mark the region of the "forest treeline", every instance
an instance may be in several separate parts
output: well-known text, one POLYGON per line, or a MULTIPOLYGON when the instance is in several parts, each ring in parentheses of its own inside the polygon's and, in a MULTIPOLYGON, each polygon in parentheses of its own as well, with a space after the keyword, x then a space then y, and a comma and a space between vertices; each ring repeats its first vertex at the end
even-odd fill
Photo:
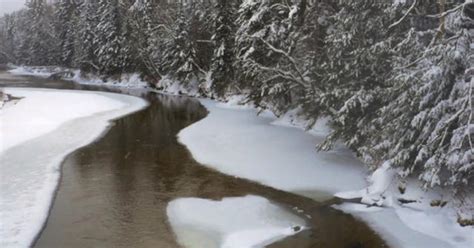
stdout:
POLYGON ((312 123, 321 117, 329 117, 333 131, 318 148, 331 149, 337 141, 342 141, 355 152, 368 166, 375 168, 386 162, 397 169, 400 176, 416 176, 428 186, 472 186, 474 173, 473 150, 474 129, 473 112, 474 57, 473 53, 474 3, 470 0, 376 0, 370 1, 348 0, 225 0, 203 1, 123 0, 60 0, 49 4, 42 0, 29 0, 24 10, 3 16, 0 22, 0 61, 26 65, 53 65, 75 68, 105 76, 114 76, 121 73, 138 72, 150 82, 157 82, 164 77, 179 81, 184 85, 198 88, 200 94, 217 98, 235 94, 242 94, 259 107, 272 109, 277 115, 298 108, 312 123))

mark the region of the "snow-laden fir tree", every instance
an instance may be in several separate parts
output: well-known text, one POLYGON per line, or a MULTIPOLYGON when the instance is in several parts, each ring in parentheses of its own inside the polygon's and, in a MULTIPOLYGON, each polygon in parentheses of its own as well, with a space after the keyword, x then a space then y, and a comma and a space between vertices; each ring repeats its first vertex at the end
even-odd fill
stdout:
POLYGON ((158 4, 156 0, 139 0, 134 2, 133 6, 131 6, 129 20, 134 30, 133 35, 134 39, 132 44, 137 50, 137 61, 140 65, 139 71, 140 71, 148 76, 160 78, 161 73, 158 64, 158 59, 160 55, 160 31, 162 31, 164 25, 160 25, 159 20, 158 4))
POLYGON ((98 48, 98 44, 99 32, 98 28, 99 20, 99 14, 98 9, 99 5, 98 1, 92 0, 85 0, 81 7, 80 20, 78 27, 78 41, 77 41, 79 48, 75 55, 75 64, 78 65, 81 70, 86 71, 97 71, 99 70, 96 52, 98 48))
POLYGON ((198 59, 196 55, 196 42, 191 35, 192 27, 193 22, 188 19, 196 18, 193 5, 186 5, 181 7, 174 25, 172 37, 166 41, 162 54, 161 67, 163 71, 175 79, 181 80, 184 84, 193 83, 198 83, 202 70, 198 63, 198 59))
POLYGON ((12 14, 7 14, 2 18, 0 18, 0 63, 5 64, 9 62, 16 62, 15 55, 15 51, 17 47, 15 44, 15 38, 17 30, 16 29, 16 15, 12 14))
POLYGON ((73 66, 74 58, 77 47, 76 48, 78 24, 79 16, 80 4, 78 0, 61 0, 56 4, 55 19, 55 25, 57 30, 58 36, 60 43, 60 59, 61 65, 69 67, 73 66))
POLYGON ((324 55, 328 59, 316 65, 315 71, 319 76, 320 83, 323 90, 315 97, 315 105, 332 118, 332 126, 334 130, 320 147, 324 149, 330 148, 338 140, 343 140, 349 148, 356 149, 364 145, 373 133, 378 131, 378 127, 372 126, 371 122, 377 115, 377 111, 384 103, 386 99, 384 94, 385 89, 391 85, 387 80, 388 74, 391 70, 391 64, 392 48, 397 45, 400 39, 397 33, 402 31, 387 28, 401 16, 396 5, 395 7, 392 0, 382 0, 380 1, 343 1, 337 7, 337 12, 327 19, 331 26, 325 39, 324 55))
POLYGON ((250 97, 256 104, 264 107, 271 106, 278 114, 291 108, 295 102, 292 98, 295 92, 303 89, 308 86, 308 79, 304 76, 305 68, 300 60, 294 56, 295 48, 299 39, 300 29, 306 8, 306 1, 291 1, 269 0, 260 1, 252 0, 244 0, 240 7, 237 20, 238 28, 236 35, 236 50, 238 61, 239 79, 240 87, 248 90, 250 97))
POLYGON ((212 91, 216 93, 218 96, 222 96, 225 92, 229 85, 233 83, 234 77, 234 49, 235 40, 234 42, 235 24, 234 26, 235 18, 235 8, 234 3, 224 0, 217 0, 215 8, 216 8, 216 12, 214 28, 214 34, 212 38, 215 48, 211 67, 212 91))
MULTIPOLYGON (((368 157, 389 161, 392 166, 401 168, 401 176, 416 175, 429 186, 442 185, 453 185, 458 186, 472 183, 474 163, 473 158, 473 140, 474 136, 473 121, 473 74, 474 58, 472 50, 472 31, 464 28, 459 3, 450 3, 438 9, 431 5, 418 7, 418 11, 426 11, 423 15, 437 15, 441 9, 456 10, 440 18, 432 18, 422 26, 412 29, 407 33, 403 42, 398 45, 393 62, 390 81, 392 85, 385 95, 388 104, 381 109, 378 117, 373 122, 383 129, 371 138, 374 145, 368 157)), ((418 17, 414 16, 412 21, 418 17)))
POLYGON ((29 65, 43 65, 54 64, 57 62, 54 50, 56 47, 56 40, 54 36, 49 10, 44 0, 31 0, 26 3, 27 9, 27 25, 24 39, 21 40, 20 49, 23 50, 23 56, 22 61, 29 65))
POLYGON ((98 11, 99 19, 97 27, 97 36, 95 41, 97 45, 96 50, 97 61, 100 72, 105 75, 113 75, 122 72, 124 64, 124 55, 122 51, 124 43, 124 39, 122 31, 123 20, 124 16, 121 15, 119 0, 100 0, 99 2, 98 11))

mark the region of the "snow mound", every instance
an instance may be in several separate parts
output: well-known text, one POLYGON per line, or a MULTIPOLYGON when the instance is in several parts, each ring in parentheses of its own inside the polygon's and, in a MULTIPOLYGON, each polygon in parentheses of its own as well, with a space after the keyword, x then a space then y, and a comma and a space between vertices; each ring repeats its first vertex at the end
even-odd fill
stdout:
POLYGON ((0 223, 0 247, 29 247, 41 229, 46 219, 60 175, 60 165, 65 156, 78 148, 86 145, 98 138, 108 127, 111 120, 142 109, 147 105, 145 101, 139 98, 117 94, 77 91, 34 89, 4 88, 5 92, 15 97, 23 97, 16 104, 0 110, 0 223))
POLYGON ((263 247, 291 235, 295 234, 303 229, 305 221, 299 217, 274 204, 262 197, 249 195, 244 197, 225 198, 220 201, 215 201, 196 198, 185 198, 177 199, 169 203, 167 210, 167 214, 173 230, 177 236, 179 243, 185 247, 190 248, 198 247, 217 248, 240 248, 263 247))
POLYGON ((384 195, 391 185, 395 175, 395 171, 390 167, 389 163, 386 162, 372 173, 368 180, 370 184, 368 187, 362 190, 343 192, 339 192, 334 195, 338 197, 344 199, 349 199, 362 198, 361 203, 369 205, 376 205, 381 206, 388 203, 389 207, 392 205, 391 198, 384 195))

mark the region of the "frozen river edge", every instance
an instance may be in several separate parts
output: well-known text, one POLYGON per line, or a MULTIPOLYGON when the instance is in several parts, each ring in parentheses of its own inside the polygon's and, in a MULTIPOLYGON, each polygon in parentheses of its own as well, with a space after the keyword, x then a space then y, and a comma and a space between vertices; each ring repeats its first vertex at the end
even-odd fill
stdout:
MULTIPOLYGON (((225 104, 209 100, 200 100, 210 113, 208 117, 183 130, 179 136, 181 143, 187 146, 196 160, 206 166, 227 174, 256 181, 262 184, 316 199, 351 191, 357 192, 369 186, 366 177, 370 174, 362 164, 346 149, 342 148, 323 154, 314 155, 315 151, 314 147, 327 133, 327 127, 316 125, 316 129, 309 133, 295 128, 287 128, 294 125, 284 118, 280 119, 267 112, 259 116, 255 115, 259 110, 249 106, 236 106, 234 102, 225 104), (282 167, 284 172, 276 173, 278 167, 267 166, 276 160, 277 164, 284 164, 290 161, 305 161, 304 163, 290 163, 282 167), (286 138, 297 132, 298 138, 278 139, 271 138, 278 132, 286 133, 286 138), (334 170, 325 166, 307 167, 308 164, 335 165, 332 158, 340 159, 334 170), (269 131, 274 133, 248 139, 253 132, 258 131, 263 132, 269 131), (296 167, 309 169, 310 174, 294 172, 296 167), (288 149, 276 150, 261 144, 268 144, 288 149), (320 158, 312 161, 303 156, 315 156, 320 158), (296 177, 292 180, 289 175, 299 175, 304 177, 296 177), (267 163, 260 167, 260 162, 268 159, 267 163), (204 140, 192 139, 202 136, 204 140), (233 144, 236 140, 242 143, 233 144), (316 177, 312 177, 315 173, 319 173, 316 177), (280 132, 274 129, 280 127, 280 132), (245 160, 252 163, 245 164, 245 160), (286 155, 290 155, 280 161, 286 155)), ((430 207, 430 199, 438 199, 445 192, 423 192, 417 187, 408 187, 406 197, 416 196, 420 202, 401 207, 368 208, 364 205, 350 203, 335 207, 365 221, 393 247, 472 247, 474 240, 474 229, 470 227, 461 227, 456 223, 455 210, 449 206, 442 209, 430 207)), ((396 184, 392 184, 387 193, 396 198, 396 184)), ((114 87, 130 87, 130 83, 125 79, 125 83, 115 82, 114 87)), ((171 86, 163 90, 174 95, 181 94, 171 86)), ((87 84, 103 85, 103 82, 88 80, 87 84)), ((71 79, 79 83, 84 83, 80 80, 71 79)))
MULTIPOLYGON (((178 135, 179 141, 187 147, 198 162, 206 166, 226 174, 255 181, 268 186, 318 200, 327 199, 328 195, 337 195, 341 192, 365 189, 368 185, 366 178, 369 173, 362 164, 348 149, 341 147, 329 152, 317 152, 314 146, 323 140, 328 128, 318 123, 310 133, 293 127, 283 119, 278 119, 267 111, 258 116, 255 108, 220 103, 212 100, 200 99, 201 103, 208 109, 209 113, 207 117, 182 130, 178 135)), ((347 203, 334 207, 362 219, 385 239, 391 247, 409 248, 422 247, 472 247, 474 230, 470 227, 460 227, 452 217, 453 209, 444 209, 440 210, 429 207, 429 200, 419 205, 402 207, 397 204, 384 208, 374 207, 369 208, 365 205, 347 203)), ((429 196, 421 192, 417 194, 408 194, 418 197, 429 196)))
POLYGON ((0 227, 0 247, 29 247, 41 230, 46 220, 60 177, 60 164, 68 154, 81 147, 88 145, 100 137, 110 125, 110 121, 140 110, 147 106, 147 102, 140 98, 117 94, 98 92, 59 90, 52 90, 29 88, 3 88, 4 92, 13 96, 21 98, 17 103, 0 110, 0 130, 2 143, 0 147, 0 218, 3 223, 0 227))

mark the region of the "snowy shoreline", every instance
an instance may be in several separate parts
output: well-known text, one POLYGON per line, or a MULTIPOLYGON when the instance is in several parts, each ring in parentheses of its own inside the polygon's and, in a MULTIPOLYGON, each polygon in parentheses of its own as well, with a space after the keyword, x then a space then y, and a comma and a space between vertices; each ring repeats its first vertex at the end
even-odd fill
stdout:
POLYGON ((69 153, 94 141, 107 129, 111 121, 122 116, 135 112, 146 107, 147 103, 139 98, 109 93, 60 90, 52 90, 29 88, 3 88, 4 92, 13 96, 22 98, 16 103, 0 110, 1 137, 0 156, 0 218, 2 222, 0 229, 0 247, 29 247, 42 228, 48 216, 50 207, 60 178, 60 164, 69 153))
POLYGON ((318 124, 310 133, 294 127, 286 120, 279 119, 267 112, 257 116, 257 110, 253 108, 246 108, 204 99, 199 100, 208 109, 209 113, 206 118, 182 130, 178 135, 179 141, 187 147, 198 162, 223 173, 252 180, 265 185, 318 200, 323 200, 334 196, 351 199, 356 197, 344 197, 371 189, 374 193, 373 197, 386 197, 383 207, 369 207, 363 204, 345 203, 333 207, 355 216, 367 223, 393 247, 460 247, 472 247, 474 230, 470 227, 462 227, 457 224, 453 204, 445 208, 430 206, 431 200, 443 199, 441 195, 431 191, 427 193, 417 188, 414 183, 408 185, 404 195, 396 194, 397 186, 384 178, 391 175, 385 172, 373 173, 381 178, 373 177, 370 185, 365 179, 368 172, 362 164, 346 149, 342 147, 330 152, 316 152, 315 145, 321 141, 327 127, 318 124), (417 202, 403 206, 397 202, 397 197, 417 200, 417 202))
MULTIPOLYGON (((471 247, 474 242, 474 230, 472 226, 462 227, 456 223, 456 211, 452 202, 444 207, 430 207, 432 201, 441 199, 454 200, 446 196, 447 192, 432 190, 425 192, 418 189, 416 183, 407 184, 407 194, 400 194, 396 184, 378 179, 368 184, 364 178, 369 174, 363 165, 344 146, 330 152, 317 153, 314 147, 329 130, 324 124, 317 125, 310 133, 302 131, 297 117, 293 116, 278 119, 268 111, 258 117, 256 108, 239 105, 238 97, 233 97, 227 104, 204 99, 199 100, 210 111, 207 117, 181 131, 179 135, 180 142, 187 146, 196 160, 204 165, 227 174, 253 180, 265 185, 291 192, 315 199, 324 199, 335 195, 341 198, 367 198, 373 203, 383 205, 383 208, 373 207, 368 208, 367 205, 347 203, 334 207, 360 218, 371 226, 394 247, 471 247), (402 205, 396 201, 400 198, 416 201, 412 203, 402 205), (362 193, 372 191, 372 195, 362 193), (427 224, 423 224, 425 220, 429 220, 427 224), (300 129, 291 128, 296 126, 300 129)), ((197 95, 197 90, 184 88, 169 80, 163 80, 162 84, 164 93, 197 95)), ((99 79, 89 83, 103 85, 99 79)), ((113 86, 121 87, 120 82, 114 82, 113 86)), ((388 175, 384 172, 380 172, 382 178, 388 175)), ((131 87, 128 82, 123 87, 131 87)), ((81 83, 82 80, 72 80, 81 83)), ((469 208, 467 214, 469 219, 469 208)))

